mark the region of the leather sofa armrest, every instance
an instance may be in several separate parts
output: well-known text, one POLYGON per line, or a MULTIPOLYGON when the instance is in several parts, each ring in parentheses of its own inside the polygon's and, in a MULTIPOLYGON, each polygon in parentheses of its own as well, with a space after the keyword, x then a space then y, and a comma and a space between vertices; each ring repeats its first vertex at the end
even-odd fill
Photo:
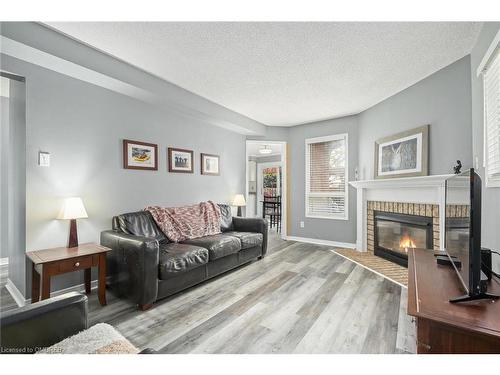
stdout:
POLYGON ((233 217, 233 226, 235 231, 262 233, 263 237, 262 256, 263 256, 267 253, 268 231, 268 223, 266 219, 262 218, 251 218, 233 217))
POLYGON ((107 255, 110 280, 111 287, 116 287, 118 294, 124 295, 140 306, 152 304, 156 300, 158 289, 159 255, 159 244, 157 240, 153 238, 132 235, 116 231, 110 230, 101 232, 101 244, 112 249, 107 255))
POLYGON ((2 353, 33 353, 40 349, 51 346, 87 328, 88 301, 87 296, 76 292, 71 292, 60 296, 51 298, 13 310, 8 311, 0 314, 1 334, 0 349, 2 353))

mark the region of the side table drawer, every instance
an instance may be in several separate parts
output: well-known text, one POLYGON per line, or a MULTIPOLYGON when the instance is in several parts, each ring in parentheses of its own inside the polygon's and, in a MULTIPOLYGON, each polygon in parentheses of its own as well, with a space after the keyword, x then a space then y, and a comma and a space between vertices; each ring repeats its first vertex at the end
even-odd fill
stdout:
POLYGON ((64 273, 92 267, 93 263, 92 256, 84 256, 86 257, 82 257, 70 259, 58 262, 59 264, 59 271, 60 273, 64 273))

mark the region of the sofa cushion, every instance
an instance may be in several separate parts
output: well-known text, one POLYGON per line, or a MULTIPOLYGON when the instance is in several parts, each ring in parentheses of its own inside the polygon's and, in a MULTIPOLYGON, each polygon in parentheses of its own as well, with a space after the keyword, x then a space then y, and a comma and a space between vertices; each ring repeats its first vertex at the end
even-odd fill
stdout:
POLYGON ((206 248, 209 252, 209 260, 211 261, 232 254, 236 253, 241 250, 241 243, 239 239, 235 237, 224 234, 219 234, 192 239, 184 241, 181 243, 189 244, 206 248))
POLYGON ((263 240, 263 235, 260 233, 246 232, 230 231, 225 233, 227 235, 235 237, 239 239, 241 243, 241 248, 243 249, 247 249, 252 247, 261 246, 262 246, 263 240))
POLYGON ((193 269, 203 265, 207 263, 209 258, 208 251, 206 248, 192 245, 176 243, 160 243, 159 256, 159 278, 163 280, 193 269))
POLYGON ((226 204, 218 204, 221 214, 221 232, 225 232, 233 230, 232 214, 231 210, 231 206, 230 206, 226 204))
POLYGON ((114 228, 125 233, 129 234, 157 239, 159 241, 165 241, 166 237, 156 224, 150 212, 146 211, 135 212, 122 214, 118 216, 113 220, 114 228))

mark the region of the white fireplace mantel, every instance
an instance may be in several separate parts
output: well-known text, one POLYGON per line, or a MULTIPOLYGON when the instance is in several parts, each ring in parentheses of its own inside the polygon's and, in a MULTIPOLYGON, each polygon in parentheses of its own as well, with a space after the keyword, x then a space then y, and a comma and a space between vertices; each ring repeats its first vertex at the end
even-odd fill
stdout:
MULTIPOLYGON (((433 175, 429 176, 402 178, 395 178, 371 180, 355 181, 349 182, 350 185, 357 189, 357 236, 356 247, 358 251, 367 251, 367 201, 382 201, 395 202, 418 203, 438 204, 439 208, 440 232, 442 233, 444 228, 445 206, 445 180, 454 175, 433 175)), ((444 236, 440 236, 440 247, 444 248, 444 236)))

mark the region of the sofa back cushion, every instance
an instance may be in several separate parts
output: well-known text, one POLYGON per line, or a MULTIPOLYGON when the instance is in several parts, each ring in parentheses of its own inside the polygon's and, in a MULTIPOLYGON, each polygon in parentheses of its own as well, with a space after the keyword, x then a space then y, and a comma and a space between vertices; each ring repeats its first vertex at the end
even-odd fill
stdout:
POLYGON ((221 231, 224 232, 233 230, 232 215, 231 208, 229 205, 225 204, 218 204, 221 214, 221 231))
POLYGON ((156 239, 160 241, 166 240, 166 237, 156 224, 150 212, 146 211, 138 211, 140 212, 125 213, 113 218, 113 228, 128 234, 147 237, 156 239))

